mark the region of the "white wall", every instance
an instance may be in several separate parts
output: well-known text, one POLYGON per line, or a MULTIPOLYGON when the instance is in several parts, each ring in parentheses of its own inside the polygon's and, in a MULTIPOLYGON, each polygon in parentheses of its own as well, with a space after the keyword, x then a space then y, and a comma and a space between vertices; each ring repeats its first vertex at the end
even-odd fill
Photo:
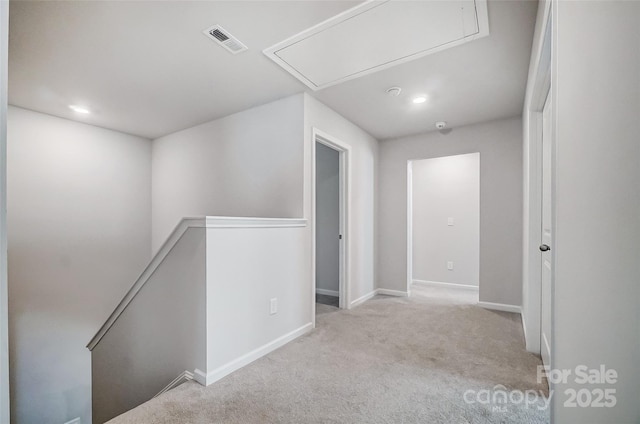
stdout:
POLYGON ((8 350, 8 305, 7 272, 7 258, 6 207, 6 144, 7 102, 8 44, 8 24, 9 2, 0 2, 0 422, 9 422, 9 373, 8 350))
POLYGON ((91 378, 90 355, 85 346, 150 259, 150 222, 151 144, 149 140, 21 109, 10 106, 8 125, 8 194, 10 334, 12 413, 14 423, 62 423, 79 416, 84 424, 91 420, 91 378))
MULTIPOLYGON (((350 242, 353 252, 349 269, 351 284, 350 300, 354 300, 363 295, 371 293, 375 288, 375 232, 377 140, 313 98, 305 94, 290 97, 154 140, 152 189, 153 209, 153 247, 155 251, 183 216, 223 215, 232 216, 283 217, 311 217, 311 152, 315 145, 312 139, 312 128, 316 127, 350 145, 352 149, 352 233, 350 242)), ((311 256, 311 227, 303 231, 306 238, 304 255, 311 256)), ((309 264, 308 306, 307 311, 311 320, 311 269, 309 264)))
POLYGON ((303 110, 302 95, 297 95, 238 113, 153 140, 153 176, 152 180, 153 222, 152 241, 153 251, 157 250, 180 220, 184 217, 212 215, 228 216, 283 217, 302 217, 302 164, 303 151, 302 136, 303 110))
POLYGON ((304 94, 304 188, 304 217, 311 217, 311 153, 315 143, 311 133, 314 127, 351 146, 352 168, 349 177, 351 181, 352 198, 351 203, 351 220, 350 224, 351 238, 344 241, 351 246, 352 253, 349 266, 350 291, 347 296, 350 302, 370 293, 375 289, 375 276, 376 258, 375 247, 376 205, 378 146, 378 141, 364 131, 309 95, 304 94))
POLYGON ((601 364, 618 371, 618 384, 596 386, 616 389, 617 405, 613 408, 563 408, 567 395, 563 392, 568 388, 595 388, 573 383, 557 385, 552 405, 553 423, 640 423, 640 368, 637 363, 640 355, 640 74, 640 3, 617 1, 589 2, 558 2, 553 4, 553 52, 552 91, 555 103, 556 179, 555 189, 556 213, 555 243, 551 248, 555 255, 555 279, 553 293, 553 341, 552 364, 553 368, 572 369, 580 363, 596 369, 601 364))
POLYGON ((205 242, 206 234, 204 228, 188 228, 131 302, 92 351, 92 389, 93 423, 102 423, 147 401, 157 394, 184 371, 192 372, 196 369, 206 369, 206 336, 205 287, 206 281, 205 258, 205 242))
POLYGON ((412 227, 413 249, 413 280, 429 281, 478 286, 479 276, 479 244, 480 232, 479 228, 480 200, 480 153, 471 153, 464 155, 459 155, 412 161, 413 223, 412 227), (452 261, 454 265, 453 270, 448 270, 447 261, 452 261), (448 218, 453 218, 453 226, 448 223, 448 218))
POLYGON ((316 291, 320 290, 334 292, 339 292, 339 241, 338 236, 340 232, 339 183, 339 153, 335 150, 320 143, 316 143, 316 291))
POLYGON ((278 220, 274 222, 262 222, 258 219, 247 228, 240 226, 215 228, 208 224, 207 233, 206 264, 207 268, 207 385, 286 342, 311 330, 312 324, 311 286, 309 277, 310 261, 308 243, 308 229, 304 220, 278 220), (277 313, 270 314, 271 299, 277 299, 277 313))
POLYGON ((407 291, 407 161, 476 152, 480 152, 481 160, 480 171, 480 301, 520 306, 521 299, 522 229, 522 123, 520 117, 455 128, 447 134, 433 132, 380 142, 379 189, 378 274, 378 287, 402 291, 407 291))

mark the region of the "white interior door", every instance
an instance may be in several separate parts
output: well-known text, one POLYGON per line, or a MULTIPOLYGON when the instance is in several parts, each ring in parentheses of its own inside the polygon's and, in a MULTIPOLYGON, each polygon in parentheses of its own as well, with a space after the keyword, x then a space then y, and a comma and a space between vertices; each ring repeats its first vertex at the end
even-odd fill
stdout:
POLYGON ((551 285, 553 265, 553 260, 551 251, 552 233, 552 148, 551 125, 551 113, 550 96, 548 95, 543 108, 542 155, 542 215, 540 252, 541 256, 541 355, 544 366, 549 366, 551 350, 551 285))

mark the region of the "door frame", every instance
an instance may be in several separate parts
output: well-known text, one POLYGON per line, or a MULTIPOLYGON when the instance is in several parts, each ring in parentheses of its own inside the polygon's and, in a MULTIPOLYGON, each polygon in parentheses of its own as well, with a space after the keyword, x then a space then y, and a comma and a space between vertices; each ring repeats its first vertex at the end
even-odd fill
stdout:
MULTIPOLYGON (((552 44, 551 23, 551 2, 543 2, 540 7, 544 7, 540 32, 541 36, 536 58, 532 65, 530 79, 532 86, 528 91, 524 114, 525 157, 524 166, 524 194, 523 295, 522 318, 527 351, 541 355, 541 328, 542 258, 539 249, 541 241, 542 219, 542 161, 543 109, 548 96, 552 108, 551 143, 555 147, 554 100, 551 77, 551 48, 552 44)), ((555 154, 552 154, 552 191, 551 195, 552 225, 552 240, 555 240, 555 154)), ((553 296, 554 274, 552 269, 551 278, 551 326, 553 330, 553 296)), ((555 256, 555 250, 552 245, 552 261, 555 256)))
MULTIPOLYGON (((480 166, 481 156, 481 151, 472 151, 459 153, 449 154, 442 156, 436 156, 417 159, 413 159, 407 160, 407 225, 406 244, 407 254, 407 269, 406 273, 407 277, 406 286, 407 296, 410 296, 412 286, 414 281, 413 276, 413 166, 414 162, 418 161, 451 157, 475 154, 478 154, 478 163, 480 166)), ((450 286, 460 288, 464 287, 466 288, 473 287, 460 284, 450 284, 450 286)), ((479 218, 478 223, 478 231, 481 238, 481 222, 479 218)), ((480 284, 480 279, 478 279, 477 293, 479 294, 480 284)), ((481 176, 479 173, 478 177, 481 184, 481 176)), ((480 245, 478 245, 478 251, 480 254, 480 245)), ((480 204, 477 205, 480 213, 480 204)))
POLYGON ((407 267, 406 276, 407 274, 406 288, 407 296, 410 296, 413 283, 413 164, 414 160, 408 160, 407 164, 407 233, 406 237, 407 243, 406 250, 407 248, 407 267))
POLYGON ((313 322, 315 328, 316 284, 316 157, 316 144, 319 143, 339 152, 339 177, 340 233, 342 237, 339 247, 339 309, 350 309, 351 305, 350 298, 350 278, 351 236, 351 157, 351 146, 315 127, 312 127, 311 169, 311 206, 312 284, 312 300, 313 322))
MULTIPOLYGON (((540 115, 540 164, 539 168, 540 174, 540 229, 539 242, 538 246, 541 246, 545 241, 542 235, 544 230, 544 210, 545 206, 544 197, 544 170, 545 160, 544 155, 545 139, 548 138, 546 146, 551 148, 551 160, 549 172, 551 177, 549 199, 551 204, 548 205, 551 211, 550 222, 551 229, 550 242, 552 249, 550 252, 551 258, 551 265, 549 270, 550 276, 550 297, 553 293, 554 251, 555 253, 554 232, 554 180, 555 176, 554 167, 554 154, 555 146, 552 128, 552 122, 548 122, 545 130, 545 109, 550 107, 548 120, 553 121, 553 107, 550 87, 550 83, 547 89, 547 93, 542 103, 540 115)), ((542 302, 543 298, 543 275, 544 260, 542 252, 538 251, 537 255, 540 264, 539 273, 539 280, 540 296, 540 355, 543 360, 543 365, 545 356, 543 354, 546 349, 543 343, 542 312, 543 312, 542 302)), ((549 361, 546 365, 550 364, 551 351, 553 347, 551 339, 548 339, 548 347, 549 361)), ((551 296, 548 305, 551 313, 551 296)), ((552 338, 552 328, 549 337, 552 338)))

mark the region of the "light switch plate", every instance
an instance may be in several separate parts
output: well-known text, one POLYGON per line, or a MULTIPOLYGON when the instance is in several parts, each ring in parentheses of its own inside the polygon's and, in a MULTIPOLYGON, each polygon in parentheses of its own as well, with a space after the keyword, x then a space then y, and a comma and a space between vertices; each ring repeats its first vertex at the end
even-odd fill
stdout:
POLYGON ((448 226, 453 226, 454 224, 454 219, 453 217, 449 217, 447 222, 448 226))
POLYGON ((272 298, 270 301, 270 313, 271 315, 276 314, 278 309, 277 298, 272 298))

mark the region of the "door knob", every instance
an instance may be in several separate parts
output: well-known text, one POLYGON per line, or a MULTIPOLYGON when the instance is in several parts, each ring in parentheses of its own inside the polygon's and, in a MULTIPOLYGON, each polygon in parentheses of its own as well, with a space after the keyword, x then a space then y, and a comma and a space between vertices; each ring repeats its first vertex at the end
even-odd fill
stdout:
POLYGON ((545 252, 550 250, 550 247, 548 245, 544 244, 543 244, 539 246, 540 251, 545 252))

